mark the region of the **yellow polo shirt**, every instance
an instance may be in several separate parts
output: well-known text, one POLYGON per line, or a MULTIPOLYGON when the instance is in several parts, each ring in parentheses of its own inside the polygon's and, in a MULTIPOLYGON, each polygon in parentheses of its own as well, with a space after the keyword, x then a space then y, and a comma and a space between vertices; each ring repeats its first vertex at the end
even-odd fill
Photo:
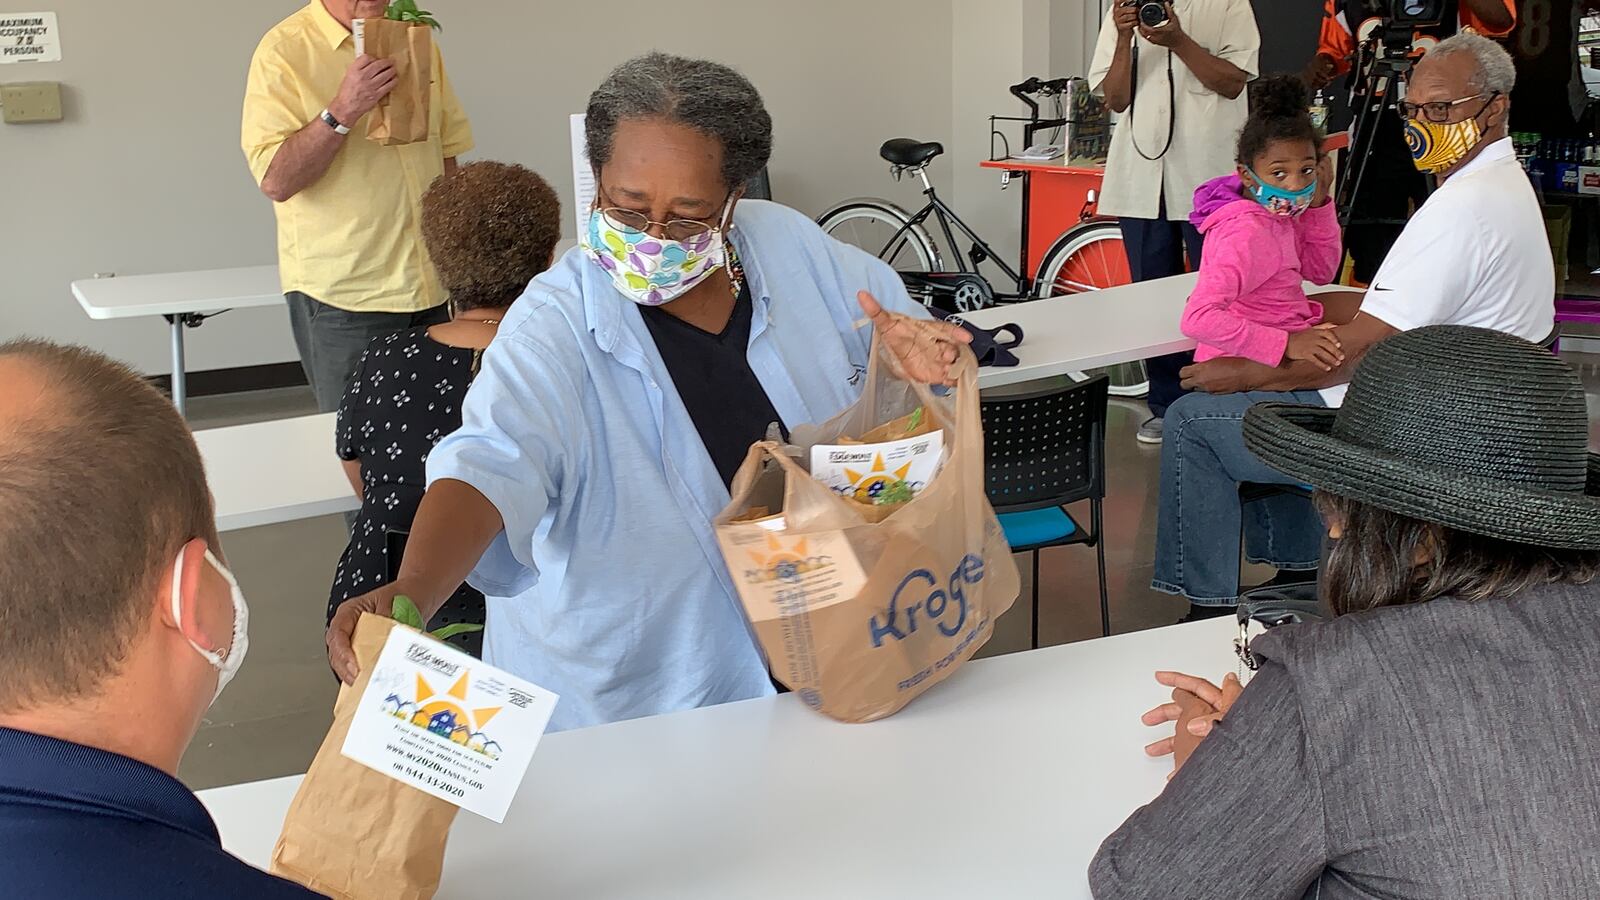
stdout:
MULTIPOLYGON (((282 290, 302 292, 333 307, 360 312, 414 312, 438 306, 446 299, 427 254, 420 231, 422 193, 443 170, 443 161, 469 151, 473 145, 470 125, 452 89, 435 44, 429 140, 408 145, 384 146, 366 139, 367 119, 355 123, 324 176, 285 202, 275 203, 282 290)), ((243 110, 242 147, 258 185, 283 142, 313 120, 333 100, 355 55, 352 36, 317 0, 274 27, 260 43, 252 58, 243 110)))

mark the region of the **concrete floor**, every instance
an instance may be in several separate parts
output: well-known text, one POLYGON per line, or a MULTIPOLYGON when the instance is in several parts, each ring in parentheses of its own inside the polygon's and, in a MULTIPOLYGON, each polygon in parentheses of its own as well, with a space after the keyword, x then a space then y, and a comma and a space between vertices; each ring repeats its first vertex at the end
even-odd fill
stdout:
MULTIPOLYGON (((251 648, 242 671, 209 714, 183 762, 179 775, 196 789, 303 772, 326 734, 337 686, 326 665, 322 637, 328 587, 346 539, 342 517, 334 516, 288 524, 232 532, 223 536, 226 554, 251 604, 251 648)), ((1146 414, 1141 403, 1113 400, 1107 440, 1109 495, 1105 505, 1108 582, 1113 630, 1124 633, 1173 623, 1187 611, 1185 601, 1150 591, 1160 450, 1137 443, 1132 436, 1146 414)), ((1041 560, 1042 640, 1046 645, 1086 639, 1100 635, 1093 549, 1069 546, 1044 552, 1041 560)), ((315 412, 307 388, 191 399, 191 417, 197 429, 315 412)), ((1022 599, 1002 618, 984 656, 1027 649, 1029 636, 1029 560, 1017 558, 1024 579, 1022 599)), ((1591 446, 1600 449, 1600 356, 1573 354, 1567 358, 1584 373, 1591 411, 1591 446)))

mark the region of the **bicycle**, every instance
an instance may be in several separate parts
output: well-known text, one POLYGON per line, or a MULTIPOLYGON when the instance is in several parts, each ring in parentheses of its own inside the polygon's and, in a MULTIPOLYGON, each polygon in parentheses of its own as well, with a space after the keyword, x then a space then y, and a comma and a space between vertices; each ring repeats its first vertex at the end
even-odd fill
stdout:
MULTIPOLYGON (((1043 256, 1035 278, 1010 265, 938 195, 927 175, 927 166, 945 150, 940 143, 898 138, 884 142, 879 151, 897 181, 909 173, 920 180, 927 203, 914 214, 882 198, 855 198, 836 205, 816 220, 830 236, 858 247, 890 264, 900 275, 912 297, 929 307, 957 314, 999 305, 1095 291, 1131 283, 1131 275, 1117 220, 1095 215, 1096 193, 1091 191, 1075 225, 1055 240, 1043 256), (957 265, 954 271, 947 270, 943 253, 924 225, 933 218, 957 265), (1012 289, 1000 293, 978 269, 987 262, 1001 272, 1012 289), (972 243, 965 255, 958 252, 957 231, 972 243)), ((1113 368, 1113 394, 1138 397, 1149 389, 1142 362, 1113 368)))

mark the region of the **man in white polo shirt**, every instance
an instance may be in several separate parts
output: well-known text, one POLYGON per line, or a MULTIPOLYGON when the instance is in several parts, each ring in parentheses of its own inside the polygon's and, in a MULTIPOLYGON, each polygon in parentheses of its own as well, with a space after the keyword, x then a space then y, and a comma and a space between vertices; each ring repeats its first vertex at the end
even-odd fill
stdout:
MULTIPOLYGON (((1101 29, 1088 80, 1121 117, 1114 132, 1099 202, 1099 213, 1118 217, 1133 281, 1146 281, 1184 273, 1186 252, 1191 268, 1199 269, 1203 238, 1189 220, 1195 190, 1204 182, 1235 171, 1235 141, 1248 115, 1245 86, 1257 73, 1260 38, 1249 0, 1183 0, 1162 4, 1115 0, 1101 29), (1166 20, 1151 26, 1159 9, 1166 20), (1152 18, 1140 21, 1147 6, 1152 18)), ((1182 393, 1178 372, 1194 359, 1186 352, 1148 360, 1150 417, 1137 434, 1142 443, 1161 443, 1164 412, 1182 393)))
POLYGON ((1554 332, 1554 268, 1538 200, 1514 153, 1507 126, 1515 69, 1504 48, 1477 34, 1461 34, 1444 41, 1415 68, 1402 109, 1416 166, 1440 179, 1440 186, 1411 219, 1358 305, 1329 297, 1326 313, 1342 346, 1345 362, 1331 373, 1301 361, 1272 367, 1237 358, 1218 359, 1184 369, 1183 385, 1197 391, 1173 404, 1168 414, 1153 588, 1189 597, 1195 617, 1226 610, 1237 602, 1241 516, 1245 516, 1247 558, 1289 572, 1315 570, 1326 530, 1305 498, 1286 495, 1255 501, 1242 511, 1237 492, 1240 483, 1288 483, 1245 449, 1240 425, 1245 412, 1253 403, 1277 401, 1338 406, 1356 364, 1371 346, 1401 331, 1439 323, 1493 328, 1536 342, 1549 342, 1554 332))

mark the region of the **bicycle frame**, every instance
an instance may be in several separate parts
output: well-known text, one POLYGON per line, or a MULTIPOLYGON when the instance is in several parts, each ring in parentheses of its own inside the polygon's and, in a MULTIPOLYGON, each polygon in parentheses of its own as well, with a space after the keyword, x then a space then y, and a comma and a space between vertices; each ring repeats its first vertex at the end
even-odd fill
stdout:
POLYGON ((960 272, 982 276, 978 268, 984 261, 993 262, 1014 285, 1015 293, 994 292, 995 301, 1016 302, 1030 299, 1034 288, 1033 281, 1021 274, 1003 259, 947 204, 939 197, 927 176, 923 166, 910 169, 921 180, 928 203, 910 217, 906 224, 896 231, 877 254, 880 259, 891 259, 889 252, 903 236, 924 222, 931 216, 936 219, 960 272), (972 245, 966 254, 961 253, 952 225, 971 241, 972 245))

